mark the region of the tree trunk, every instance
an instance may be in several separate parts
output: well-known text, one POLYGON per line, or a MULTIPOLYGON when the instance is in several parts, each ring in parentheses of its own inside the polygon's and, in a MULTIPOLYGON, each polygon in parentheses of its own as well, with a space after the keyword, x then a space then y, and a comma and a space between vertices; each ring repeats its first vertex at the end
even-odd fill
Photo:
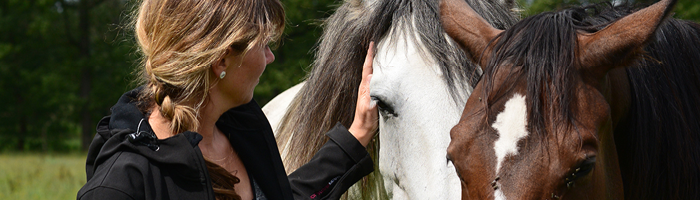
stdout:
POLYGON ((26 116, 23 115, 21 116, 20 117, 18 142, 17 145, 17 150, 20 151, 20 152, 25 150, 25 146, 27 134, 27 121, 26 116))
POLYGON ((81 116, 82 138, 82 149, 87 150, 91 142, 94 130, 94 125, 92 121, 91 108, 92 103, 90 97, 92 86, 92 72, 90 48, 90 41, 89 6, 89 1, 85 0, 81 0, 79 6, 79 11, 78 15, 79 21, 79 41, 81 58, 86 61, 82 67, 81 73, 80 94, 81 99, 85 102, 82 106, 81 116))
POLYGON ((94 125, 91 118, 90 105, 89 107, 90 101, 89 96, 91 84, 91 76, 88 69, 83 69, 81 81, 81 91, 80 95, 82 99, 86 102, 83 106, 81 114, 82 139, 82 150, 88 150, 90 144, 93 136, 94 129, 94 125))
POLYGON ((42 147, 42 151, 43 153, 47 153, 49 151, 48 148, 49 147, 48 142, 48 129, 55 118, 53 116, 49 119, 51 120, 47 120, 42 127, 40 135, 41 143, 42 147))

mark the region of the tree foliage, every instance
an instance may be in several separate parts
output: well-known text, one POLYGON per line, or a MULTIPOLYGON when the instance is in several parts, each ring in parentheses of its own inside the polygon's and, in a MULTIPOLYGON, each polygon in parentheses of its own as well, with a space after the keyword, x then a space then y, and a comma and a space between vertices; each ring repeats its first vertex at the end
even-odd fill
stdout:
MULTIPOLYGON (((619 3, 629 3, 640 6, 647 6, 659 1, 660 0, 519 0, 519 3, 525 8, 522 16, 529 16, 543 12, 550 11, 554 11, 569 7, 573 5, 586 5, 603 2, 609 2, 611 1, 619 3)), ((674 11, 676 13, 674 17, 681 19, 691 20, 696 22, 700 22, 700 3, 696 0, 679 0, 674 11)))
POLYGON ((306 71, 313 61, 313 48, 322 33, 322 20, 330 16, 336 5, 343 1, 325 0, 282 0, 285 6, 285 10, 287 19, 287 24, 284 35, 278 45, 277 49, 273 50, 276 60, 267 67, 260 80, 259 84, 255 90, 255 98, 262 106, 278 94, 302 81, 306 74, 306 71))
POLYGON ((88 132, 94 132, 94 125, 99 117, 109 113, 109 107, 126 87, 126 76, 130 71, 132 56, 129 45, 124 44, 115 30, 125 5, 125 1, 113 0, 98 0, 90 1, 68 0, 5 0, 0 2, 0 71, 1 100, 0 115, 0 150, 60 150, 74 150, 81 147, 82 122, 90 123, 88 132))

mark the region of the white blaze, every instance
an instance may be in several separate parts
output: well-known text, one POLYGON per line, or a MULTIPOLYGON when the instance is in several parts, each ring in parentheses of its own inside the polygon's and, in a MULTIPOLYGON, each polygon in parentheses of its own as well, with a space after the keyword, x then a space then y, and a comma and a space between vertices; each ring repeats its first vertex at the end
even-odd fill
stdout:
POLYGON ((506 200, 506 198, 504 194, 502 192, 499 186, 499 189, 495 190, 494 194, 495 198, 493 199, 498 200, 506 200))
MULTIPOLYGON (((518 150, 517 143, 522 139, 528 136, 527 125, 527 113, 525 97, 516 93, 513 97, 506 102, 503 112, 499 113, 495 121, 492 126, 497 132, 499 136, 494 145, 494 148, 497 159, 496 174, 499 174, 502 163, 506 156, 518 155, 518 150)), ((506 199, 500 187, 495 192, 495 199, 506 199)))

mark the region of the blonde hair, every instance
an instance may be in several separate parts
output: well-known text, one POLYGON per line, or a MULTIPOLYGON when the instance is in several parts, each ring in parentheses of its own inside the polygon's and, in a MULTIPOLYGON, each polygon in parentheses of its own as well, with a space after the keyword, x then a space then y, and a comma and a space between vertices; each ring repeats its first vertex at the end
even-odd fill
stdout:
POLYGON ((143 0, 134 14, 132 22, 137 42, 142 56, 139 82, 145 86, 139 99, 149 109, 154 103, 160 106, 160 111, 165 118, 171 120, 170 129, 174 134, 190 130, 195 132, 199 125, 197 112, 205 102, 209 88, 218 80, 210 69, 211 65, 221 59, 231 46, 237 55, 245 55, 253 46, 277 40, 281 35, 284 28, 284 11, 280 0, 143 0))

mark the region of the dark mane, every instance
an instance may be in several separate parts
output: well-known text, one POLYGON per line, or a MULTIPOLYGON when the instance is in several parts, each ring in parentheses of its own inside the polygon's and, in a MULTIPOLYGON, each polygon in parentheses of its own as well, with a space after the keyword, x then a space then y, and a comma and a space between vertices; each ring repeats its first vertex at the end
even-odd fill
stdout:
MULTIPOLYGON (((421 41, 427 52, 422 52, 425 56, 432 57, 438 64, 456 104, 463 104, 465 97, 459 96, 465 86, 474 86, 479 76, 478 67, 470 62, 464 52, 448 38, 440 26, 438 0, 381 0, 368 2, 360 0, 346 0, 324 23, 324 31, 316 50, 316 59, 306 79, 306 84, 299 92, 290 106, 280 125, 277 140, 280 147, 290 146, 289 155, 285 159, 285 167, 290 172, 309 161, 315 153, 328 139, 322 134, 329 130, 338 122, 349 128, 352 121, 358 86, 360 82, 363 62, 370 41, 377 42, 388 34, 392 28, 414 29, 419 38, 409 34, 409 39, 421 41)), ((510 12, 511 8, 507 8, 493 1, 473 0, 466 0, 475 10, 496 27, 506 28, 518 21, 516 15, 510 12)), ((369 150, 375 160, 378 144, 373 142, 369 144, 369 150)), ((380 180, 377 171, 368 177, 380 180)))
MULTIPOLYGON (((700 199, 700 147, 700 105, 700 61, 700 26, 693 22, 668 18, 659 28, 646 49, 646 59, 641 59, 632 67, 627 68, 631 89, 631 105, 626 122, 620 126, 628 129, 620 134, 616 129, 615 139, 624 183, 626 199, 700 199)), ((627 15, 632 11, 628 6, 620 6, 603 13, 598 20, 609 20, 604 18, 627 15)))
MULTIPOLYGON (((692 22, 669 18, 662 23, 645 49, 645 55, 635 61, 634 65, 626 68, 631 89, 630 94, 632 103, 625 119, 615 126, 615 141, 623 180, 626 199, 700 199, 700 147, 700 72, 700 25, 692 22)), ((501 34, 495 44, 492 58, 484 74, 485 80, 491 80, 502 63, 512 63, 515 72, 509 76, 522 76, 509 79, 527 78, 528 130, 546 135, 544 115, 569 121, 554 123, 575 125, 570 109, 553 110, 546 104, 569 105, 574 103, 571 77, 574 72, 576 41, 576 31, 592 32, 600 30, 616 20, 636 10, 629 5, 614 6, 609 3, 579 8, 573 8, 554 13, 544 13, 526 19, 501 34), (541 94, 554 94, 545 97, 541 94)), ((493 91, 486 95, 490 103, 502 97, 509 91, 493 91)), ((491 91, 494 82, 485 82, 486 91, 491 91)), ((512 88, 512 82, 502 88, 512 88)))
POLYGON ((545 114, 558 119, 568 120, 553 123, 559 125, 575 124, 570 109, 560 109, 554 110, 555 107, 547 104, 569 105, 574 101, 572 92, 574 67, 576 60, 575 52, 577 45, 576 32, 578 28, 583 26, 582 18, 587 15, 584 8, 575 8, 562 11, 542 13, 525 19, 499 35, 495 40, 492 58, 489 62, 484 73, 484 80, 491 80, 485 83, 487 102, 490 103, 503 97, 509 91, 492 91, 494 85, 493 81, 496 72, 505 63, 512 64, 513 70, 509 76, 512 81, 503 84, 510 84, 500 88, 513 88, 514 81, 523 78, 527 78, 527 90, 526 99, 528 110, 528 128, 530 132, 544 134, 548 132, 545 128, 545 114), (550 94, 545 97, 540 94, 550 94))

